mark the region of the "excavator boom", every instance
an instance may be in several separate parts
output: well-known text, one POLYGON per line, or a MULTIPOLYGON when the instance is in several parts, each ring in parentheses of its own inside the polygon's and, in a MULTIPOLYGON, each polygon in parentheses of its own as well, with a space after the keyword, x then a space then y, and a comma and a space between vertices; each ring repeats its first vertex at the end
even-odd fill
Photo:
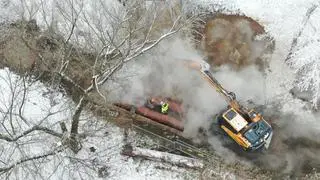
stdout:
POLYGON ((231 107, 236 108, 234 109, 240 110, 240 106, 236 99, 236 97, 235 93, 228 91, 213 77, 209 71, 203 71, 202 74, 206 80, 210 83, 211 86, 215 88, 218 93, 222 94, 231 107))
POLYGON ((239 111, 241 111, 241 107, 239 103, 237 102, 235 93, 229 91, 224 88, 212 75, 209 70, 210 69, 210 65, 204 62, 200 63, 192 61, 187 64, 191 68, 199 70, 204 79, 209 82, 209 83, 219 94, 223 95, 229 105, 233 108, 239 111))

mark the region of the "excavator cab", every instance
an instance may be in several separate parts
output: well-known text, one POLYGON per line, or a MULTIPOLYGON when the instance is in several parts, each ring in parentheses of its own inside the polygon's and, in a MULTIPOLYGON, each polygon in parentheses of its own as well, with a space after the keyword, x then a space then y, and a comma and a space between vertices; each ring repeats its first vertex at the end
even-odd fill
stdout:
POLYGON ((272 129, 270 125, 263 119, 261 115, 257 113, 253 110, 250 110, 248 114, 244 114, 240 113, 234 108, 229 108, 221 114, 218 118, 218 122, 220 127, 238 144, 245 150, 251 151, 255 151, 263 148, 267 149, 269 147, 272 136, 272 129))

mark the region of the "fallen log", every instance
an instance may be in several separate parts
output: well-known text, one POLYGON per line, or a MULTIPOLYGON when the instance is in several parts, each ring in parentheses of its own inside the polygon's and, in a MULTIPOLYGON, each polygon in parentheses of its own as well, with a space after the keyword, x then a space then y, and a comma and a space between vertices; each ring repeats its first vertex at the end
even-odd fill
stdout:
POLYGON ((196 169, 201 169, 204 167, 204 163, 201 160, 187 157, 160 151, 153 150, 140 148, 138 147, 133 147, 130 145, 125 145, 122 150, 121 154, 124 155, 132 157, 139 157, 155 161, 168 163, 175 166, 191 168, 196 169))

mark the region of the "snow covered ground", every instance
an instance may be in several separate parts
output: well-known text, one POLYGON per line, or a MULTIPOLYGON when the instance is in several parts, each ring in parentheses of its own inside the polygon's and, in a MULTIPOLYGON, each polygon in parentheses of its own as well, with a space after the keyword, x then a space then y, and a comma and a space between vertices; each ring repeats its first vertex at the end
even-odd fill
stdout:
MULTIPOLYGON (((265 27, 266 32, 275 40, 275 49, 272 55, 270 55, 270 67, 271 71, 266 76, 266 85, 265 94, 267 103, 271 103, 277 101, 283 104, 279 107, 284 113, 294 114, 298 117, 290 129, 296 133, 296 127, 306 128, 304 132, 297 133, 305 136, 309 130, 316 131, 320 126, 318 117, 312 114, 310 110, 304 110, 305 103, 299 100, 295 99, 289 94, 289 90, 296 84, 296 74, 302 69, 308 68, 310 70, 303 74, 305 78, 298 82, 299 87, 308 88, 311 83, 315 95, 315 99, 319 98, 319 81, 320 63, 317 49, 319 48, 320 11, 319 7, 315 9, 307 22, 294 50, 296 51, 288 63, 293 66, 289 67, 285 60, 290 50, 293 39, 297 36, 306 19, 306 14, 311 7, 320 5, 318 0, 285 0, 281 1, 277 0, 186 0, 184 6, 187 11, 192 11, 199 12, 198 6, 211 11, 219 11, 228 14, 242 14, 251 17, 265 27)), ((109 155, 111 164, 119 164, 119 166, 114 167, 109 164, 110 168, 110 177, 126 179, 129 175, 132 178, 158 179, 161 178, 166 179, 179 178, 178 173, 171 173, 155 170, 154 164, 149 167, 148 163, 141 163, 119 156, 117 151, 121 145, 122 134, 121 130, 110 125, 106 125, 105 130, 109 132, 105 139, 105 141, 101 142, 101 136, 104 137, 103 131, 96 134, 96 136, 88 138, 83 151, 79 153, 80 158, 87 158, 91 161, 96 157, 103 157, 109 155), (98 153, 106 153, 103 155, 89 152, 88 148, 92 146, 102 147, 98 144, 103 144, 104 149, 97 148, 98 153), (145 169, 137 171, 140 168, 145 169)), ((31 110, 25 109, 26 117, 33 118, 37 124, 41 118, 39 112, 43 110, 50 110, 54 111, 66 107, 57 105, 52 106, 57 99, 70 107, 72 103, 66 103, 61 96, 61 94, 55 94, 58 98, 50 98, 46 100, 41 96, 34 98, 48 89, 43 88, 33 88, 37 91, 30 92, 33 98, 29 99, 27 108, 33 109, 31 110)), ((18 1, 0 0, 0 22, 15 20, 19 18, 22 11, 18 1)), ((48 142, 57 142, 57 138, 49 137, 53 141, 48 141, 43 134, 38 138, 39 141, 37 150, 28 145, 26 153, 30 153, 33 148, 32 154, 44 150, 49 150, 57 145, 48 142)), ((66 119, 70 114, 59 115, 59 113, 52 116, 52 121, 46 120, 55 130, 59 130, 58 119, 66 119)), ((46 23, 40 11, 34 10, 35 16, 38 22, 46 23)), ((21 121, 19 128, 25 129, 29 127, 21 121)), ((92 9, 88 3, 85 10, 92 13, 92 9)), ((21 156, 21 152, 15 156, 12 156, 13 160, 21 156)), ((45 8, 50 9, 50 2, 48 1, 45 8)), ((4 94, 3 99, 11 97, 4 94)), ((25 1, 29 4, 37 1, 25 1)), ((11 144, 10 147, 15 148, 16 144, 11 144)), ((6 88, 2 85, 6 83, 1 82, 1 88, 6 88)), ((63 159, 71 154, 63 155, 63 159)), ((49 18, 51 14, 49 13, 45 19, 49 18)), ((78 169, 79 165, 72 167, 78 169)), ((6 75, 3 70, 2 76, 6 75)), ((101 161, 106 164, 105 159, 101 161)), ((62 160, 57 160, 58 164, 62 160)), ((58 171, 63 174, 63 170, 58 171)), ((10 162, 11 158, 6 161, 10 162)), ((42 86, 38 84, 35 86, 42 86)))
MULTIPOLYGON (((24 90, 23 79, 6 69, 0 69, 0 117, 1 121, 0 128, 0 178, 17 179, 99 179, 99 175, 102 179, 113 179, 117 180, 136 179, 180 179, 189 178, 193 179, 196 174, 188 173, 186 169, 174 167, 161 163, 139 159, 135 159, 119 155, 123 145, 123 131, 119 128, 100 119, 95 118, 89 113, 85 113, 81 118, 80 133, 84 133, 88 135, 82 142, 82 150, 76 155, 62 146, 62 140, 44 131, 33 131, 27 134, 26 132, 36 125, 45 127, 60 134, 61 132, 59 122, 63 121, 67 123, 67 128, 70 128, 70 119, 73 107, 73 103, 61 93, 52 91, 39 82, 27 82, 24 90), (36 159, 20 163, 17 162, 33 157, 50 153, 51 152, 56 153, 44 158, 36 159), (7 171, 2 169, 15 164, 19 163, 7 171), (18 138, 11 142, 6 140, 4 137, 13 138, 18 138), (19 110, 22 117, 24 117, 27 123, 19 115, 19 110)), ((131 131, 129 134, 129 141, 136 145, 135 139, 142 141, 146 144, 152 144, 152 140, 144 139, 131 131)))

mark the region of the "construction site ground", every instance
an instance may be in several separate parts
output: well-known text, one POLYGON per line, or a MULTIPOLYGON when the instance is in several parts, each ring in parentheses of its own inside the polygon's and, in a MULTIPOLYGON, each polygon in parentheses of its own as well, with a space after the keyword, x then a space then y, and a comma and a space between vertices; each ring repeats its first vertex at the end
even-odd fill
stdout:
MULTIPOLYGON (((241 179, 275 179, 289 177, 288 174, 279 174, 277 170, 272 170, 263 166, 244 165, 238 162, 229 163, 224 161, 224 158, 216 155, 212 148, 205 146, 203 148, 195 147, 190 140, 181 138, 176 130, 172 129, 143 117, 127 111, 112 105, 105 105, 97 95, 93 93, 91 95, 91 102, 88 108, 97 115, 101 116, 123 128, 130 128, 147 136, 154 138, 159 149, 183 154, 204 159, 207 161, 207 166, 203 173, 208 175, 205 177, 214 177, 215 169, 221 169, 235 174, 241 179)), ((0 67, 8 67, 12 70, 18 73, 23 73, 32 71, 33 66, 39 66, 40 71, 35 73, 44 82, 54 79, 54 71, 56 60, 53 55, 58 52, 60 44, 58 36, 56 39, 43 33, 40 33, 35 22, 19 22, 9 25, 4 25, 0 29, 1 34, 0 51, 0 67), (52 65, 52 69, 42 66, 41 58, 38 56, 40 52, 44 58, 48 59, 52 65), (46 47, 41 49, 42 46, 46 47)), ((216 39, 201 38, 201 47, 209 58, 208 62, 214 65, 231 64, 236 68, 240 68, 253 63, 266 65, 260 58, 254 59, 249 47, 253 41, 255 35, 263 33, 263 27, 248 17, 218 15, 220 16, 210 17, 206 29, 200 30, 206 33, 203 34, 210 34, 210 31, 220 31, 231 30, 223 33, 216 39), (248 32, 239 33, 239 28, 243 26, 249 28, 248 32), (234 43, 233 41, 235 37, 240 42, 234 43), (216 55, 220 58, 211 58, 216 55)), ((83 87, 87 87, 91 81, 91 77, 87 75, 86 64, 93 64, 94 54, 87 52, 80 52, 80 54, 74 54, 70 62, 73 66, 68 66, 67 75, 76 79, 83 87)), ((271 154, 277 152, 275 157, 280 157, 290 148, 294 148, 301 145, 299 140, 293 140, 284 145, 280 130, 274 125, 275 131, 273 143, 271 146, 271 154)), ((309 178, 306 174, 312 173, 316 167, 320 167, 320 162, 314 162, 311 160, 305 164, 304 172, 295 174, 302 178, 309 178)), ((73 100, 77 102, 79 97, 76 88, 66 82, 62 82, 64 88, 73 100)), ((234 147, 233 151, 254 163, 261 164, 253 160, 260 154, 250 155, 234 147)), ((304 140, 306 148, 310 150, 319 149, 320 145, 315 142, 304 140)), ((266 118, 276 121, 278 116, 275 114, 266 118)), ((271 43, 264 40, 263 43, 271 43)), ((268 157, 268 153, 262 156, 268 157)))

